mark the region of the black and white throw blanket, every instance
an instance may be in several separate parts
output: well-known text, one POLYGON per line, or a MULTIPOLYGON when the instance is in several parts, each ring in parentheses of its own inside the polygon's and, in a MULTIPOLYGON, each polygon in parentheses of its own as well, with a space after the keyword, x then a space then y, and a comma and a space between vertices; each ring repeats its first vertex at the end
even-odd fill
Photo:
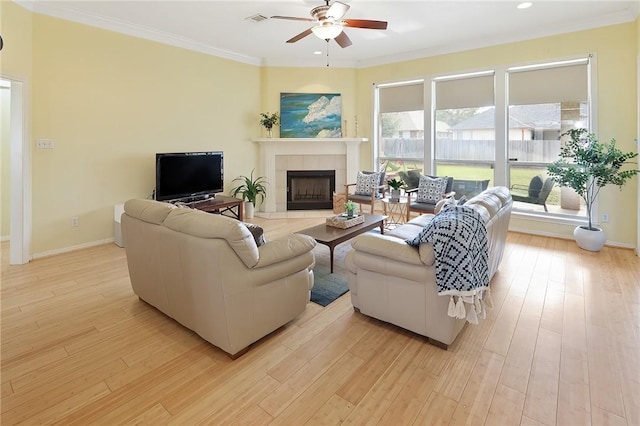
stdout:
POLYGON ((486 226, 482 216, 471 207, 452 204, 445 206, 433 219, 415 238, 406 240, 411 246, 418 246, 422 243, 432 243, 435 255, 436 281, 438 294, 442 296, 450 295, 448 315, 455 318, 464 319, 473 324, 486 317, 486 309, 492 307, 489 289, 488 244, 486 226))

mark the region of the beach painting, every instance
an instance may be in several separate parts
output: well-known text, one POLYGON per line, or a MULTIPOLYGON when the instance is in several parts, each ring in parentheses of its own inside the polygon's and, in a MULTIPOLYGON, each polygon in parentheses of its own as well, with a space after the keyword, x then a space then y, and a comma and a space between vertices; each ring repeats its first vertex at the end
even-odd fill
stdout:
POLYGON ((280 138, 342 138, 341 121, 341 94, 285 93, 281 93, 280 102, 280 113, 281 117, 280 138))

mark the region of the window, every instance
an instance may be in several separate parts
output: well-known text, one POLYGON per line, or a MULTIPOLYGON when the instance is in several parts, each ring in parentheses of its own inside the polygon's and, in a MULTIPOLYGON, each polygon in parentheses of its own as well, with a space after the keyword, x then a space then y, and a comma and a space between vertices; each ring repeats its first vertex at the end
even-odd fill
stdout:
POLYGON ((469 198, 489 186, 493 180, 493 174, 495 159, 495 140, 494 73, 492 71, 478 74, 438 78, 434 81, 435 104, 435 152, 436 174, 440 176, 452 176, 454 180, 454 189, 457 199, 464 195, 469 198))
POLYGON ((546 169, 548 164, 558 159, 561 144, 560 135, 570 129, 584 127, 589 128, 590 119, 588 98, 589 94, 588 85, 589 59, 582 60, 538 65, 534 67, 516 68, 508 69, 508 166, 510 186, 514 195, 514 209, 570 215, 586 216, 586 211, 580 197, 570 188, 560 188, 549 181, 546 189, 536 197, 533 188, 547 181, 546 169))
POLYGON ((378 91, 379 102, 378 107, 379 115, 377 157, 380 163, 386 163, 386 171, 388 177, 402 176, 410 170, 423 171, 424 151, 424 109, 423 104, 424 90, 423 81, 415 82, 386 86, 379 86, 378 91))
POLYGON ((591 57, 574 60, 518 67, 501 67, 499 71, 485 71, 471 74, 431 77, 424 80, 376 86, 377 131, 375 154, 380 162, 388 162, 387 171, 391 176, 412 171, 454 177, 456 196, 473 195, 479 188, 496 185, 507 185, 514 195, 514 210, 544 215, 586 217, 586 211, 580 197, 568 188, 561 188, 546 179, 547 165, 557 159, 561 145, 560 135, 568 130, 583 127, 593 131, 591 108, 591 57))

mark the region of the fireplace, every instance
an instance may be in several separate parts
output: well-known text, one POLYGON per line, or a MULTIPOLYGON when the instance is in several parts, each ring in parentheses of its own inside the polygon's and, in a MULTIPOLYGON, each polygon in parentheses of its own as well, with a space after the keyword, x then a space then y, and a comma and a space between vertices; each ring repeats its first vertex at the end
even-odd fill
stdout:
POLYGON ((331 209, 333 206, 333 193, 335 190, 335 170, 287 170, 287 210, 302 210, 331 209))

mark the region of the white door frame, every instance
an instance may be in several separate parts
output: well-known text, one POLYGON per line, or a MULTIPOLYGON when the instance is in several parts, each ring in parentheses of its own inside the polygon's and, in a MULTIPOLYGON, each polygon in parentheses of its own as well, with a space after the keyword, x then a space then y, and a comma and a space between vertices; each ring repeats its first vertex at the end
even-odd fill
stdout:
POLYGON ((31 244, 31 162, 30 139, 28 121, 28 106, 27 85, 24 80, 10 76, 3 75, 0 77, 11 82, 10 117, 10 151, 11 167, 10 174, 11 178, 10 187, 10 264, 24 264, 30 262, 31 244))

